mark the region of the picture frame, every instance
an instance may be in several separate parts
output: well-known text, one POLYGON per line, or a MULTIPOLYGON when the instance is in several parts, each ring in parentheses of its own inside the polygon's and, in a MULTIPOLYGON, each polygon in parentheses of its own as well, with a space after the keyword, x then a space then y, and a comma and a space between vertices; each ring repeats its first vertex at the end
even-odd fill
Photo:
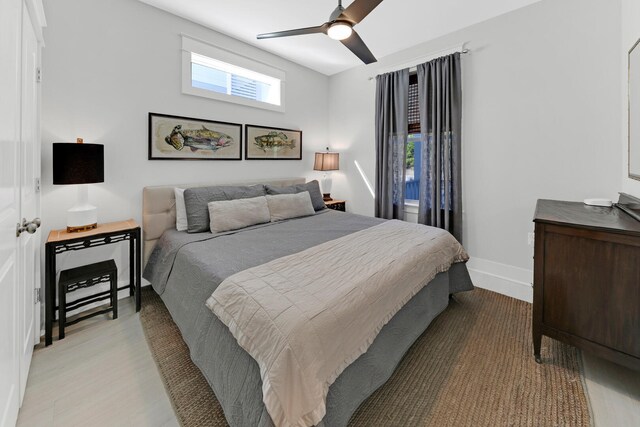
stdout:
POLYGON ((242 124, 156 113, 150 112, 148 116, 148 160, 242 160, 242 124))
POLYGON ((245 125, 245 160, 302 160, 302 131, 264 126, 252 125, 245 125))

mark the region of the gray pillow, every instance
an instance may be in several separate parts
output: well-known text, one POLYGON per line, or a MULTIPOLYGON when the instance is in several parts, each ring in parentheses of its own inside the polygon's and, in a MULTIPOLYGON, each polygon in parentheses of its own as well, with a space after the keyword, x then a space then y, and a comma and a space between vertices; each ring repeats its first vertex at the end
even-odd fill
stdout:
POLYGON ((308 191, 310 195, 312 204, 316 212, 326 208, 320 188, 319 184, 317 180, 314 180, 307 183, 283 187, 275 187, 270 185, 266 185, 266 191, 268 195, 290 194, 294 194, 306 191, 308 191))
POLYGON ((269 207, 265 195, 260 197, 218 201, 213 201, 208 204, 208 208, 210 217, 210 228, 212 233, 216 233, 243 228, 258 224, 269 222, 271 219, 269 207))
POLYGON ((210 226, 208 203, 214 201, 231 200, 258 197, 266 195, 265 186, 261 184, 249 186, 218 186, 189 188, 185 190, 184 194, 188 225, 187 232, 192 233, 208 231, 210 226))
POLYGON ((271 222, 281 221, 281 220, 313 215, 316 214, 310 198, 309 191, 293 194, 267 195, 266 198, 271 222))

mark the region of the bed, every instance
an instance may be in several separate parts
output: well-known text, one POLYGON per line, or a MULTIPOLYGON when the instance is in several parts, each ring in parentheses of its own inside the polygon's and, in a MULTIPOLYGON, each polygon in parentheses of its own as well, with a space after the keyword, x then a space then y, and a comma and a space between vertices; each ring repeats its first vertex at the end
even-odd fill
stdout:
MULTIPOLYGON (((190 233, 175 231, 175 209, 174 186, 146 187, 143 191, 143 210, 145 277, 161 297, 189 348, 192 360, 202 372, 221 404, 230 426, 274 426, 263 402, 262 383, 258 364, 238 343, 227 327, 205 305, 206 300, 223 280, 236 273, 381 224, 384 220, 325 209, 312 216, 253 226, 244 229, 214 235, 210 233, 190 233)), ((446 271, 439 273, 404 305, 381 330, 369 348, 340 374, 329 388, 326 400, 326 416, 316 425, 326 427, 345 426, 360 404, 389 378, 405 353, 435 317, 445 309, 451 294, 473 289, 465 264, 456 262, 446 271)), ((303 177, 259 182, 279 187, 304 183, 303 177)), ((178 186, 186 188, 203 185, 178 186)), ((256 182, 242 182, 248 185, 256 182)))

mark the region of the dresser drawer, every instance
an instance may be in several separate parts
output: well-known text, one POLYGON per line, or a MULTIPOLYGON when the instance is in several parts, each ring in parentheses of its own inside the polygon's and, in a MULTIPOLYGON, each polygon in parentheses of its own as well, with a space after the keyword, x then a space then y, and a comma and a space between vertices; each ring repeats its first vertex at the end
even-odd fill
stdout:
POLYGON ((543 321, 545 325, 631 355, 640 357, 640 338, 630 336, 635 331, 640 331, 640 247, 562 233, 546 232, 544 238, 543 321))

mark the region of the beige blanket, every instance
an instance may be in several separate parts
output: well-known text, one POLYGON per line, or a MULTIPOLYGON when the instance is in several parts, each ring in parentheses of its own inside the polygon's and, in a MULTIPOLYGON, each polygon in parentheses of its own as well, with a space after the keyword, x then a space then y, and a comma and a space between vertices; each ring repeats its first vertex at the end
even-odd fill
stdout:
POLYGON ((321 421, 326 411, 325 405, 328 388, 346 367, 367 350, 381 329, 420 289, 440 272, 448 270, 452 263, 466 261, 468 256, 460 244, 447 232, 436 228, 393 220, 232 275, 221 283, 205 304, 227 325, 238 342, 258 363, 262 380, 263 400, 276 427, 311 426, 321 421))

